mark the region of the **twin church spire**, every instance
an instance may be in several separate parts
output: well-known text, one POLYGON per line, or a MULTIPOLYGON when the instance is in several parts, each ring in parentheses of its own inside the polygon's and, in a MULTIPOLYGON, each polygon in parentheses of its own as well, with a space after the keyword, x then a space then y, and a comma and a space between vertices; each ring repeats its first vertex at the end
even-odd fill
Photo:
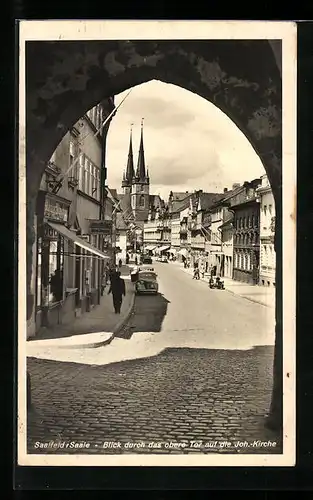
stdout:
POLYGON ((133 150, 132 139, 132 128, 133 124, 131 125, 130 136, 129 148, 127 164, 126 173, 124 170, 122 185, 122 187, 128 187, 132 185, 137 183, 144 184, 149 184, 149 179, 148 170, 146 169, 145 160, 144 146, 143 135, 143 118, 141 124, 141 133, 139 151, 136 172, 134 166, 133 150))

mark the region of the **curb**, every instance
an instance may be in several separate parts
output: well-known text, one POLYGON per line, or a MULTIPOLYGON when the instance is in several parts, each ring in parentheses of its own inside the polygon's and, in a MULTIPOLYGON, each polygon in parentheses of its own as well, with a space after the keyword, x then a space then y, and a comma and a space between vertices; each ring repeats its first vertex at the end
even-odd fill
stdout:
POLYGON ((97 348, 102 347, 111 343, 114 338, 120 331, 128 320, 132 313, 134 308, 135 298, 135 294, 134 292, 131 298, 130 305, 125 316, 122 318, 114 328, 110 336, 104 340, 91 343, 81 344, 68 345, 64 345, 52 346, 58 349, 76 349, 97 348))
POLYGON ((119 333, 125 324, 129 319, 133 311, 135 302, 135 293, 133 293, 131 300, 130 305, 126 314, 124 318, 118 323, 114 329, 111 339, 107 339, 110 341, 119 333))
MULTIPOLYGON (((272 306, 265 304, 264 303, 254 299, 252 299, 243 295, 237 293, 225 287, 225 290, 223 291, 226 291, 235 296, 243 298, 251 302, 256 303, 268 308, 273 308, 272 306)), ((183 270, 185 269, 180 269, 186 274, 190 274, 192 277, 192 274, 187 271, 183 270)), ((200 277, 200 281, 207 283, 208 283, 206 280, 200 277)))
MULTIPOLYGON (((98 348, 110 344, 115 337, 120 331, 128 320, 131 315, 133 311, 135 299, 135 293, 133 293, 131 300, 130 305, 125 316, 120 320, 113 330, 112 334, 105 340, 87 344, 84 344, 72 346, 72 348, 98 348)), ((61 346, 61 348, 65 348, 65 346, 61 346)))

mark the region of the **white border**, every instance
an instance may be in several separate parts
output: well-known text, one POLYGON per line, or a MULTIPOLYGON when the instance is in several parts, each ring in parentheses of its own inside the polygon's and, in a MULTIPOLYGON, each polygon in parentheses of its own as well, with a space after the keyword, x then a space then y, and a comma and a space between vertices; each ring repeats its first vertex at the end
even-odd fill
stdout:
POLYGON ((290 466, 295 465, 295 326, 296 240, 296 129, 296 24, 291 22, 239 21, 94 21, 23 21, 19 25, 20 47, 19 72, 19 235, 18 262, 19 269, 18 282, 18 423, 18 465, 61 466, 290 466), (283 348, 284 364, 284 453, 280 455, 216 454, 200 455, 107 455, 103 456, 67 455, 41 455, 27 454, 26 443, 26 393, 23 389, 26 385, 26 302, 25 298, 26 282, 26 216, 25 139, 25 42, 32 40, 42 41, 55 40, 102 40, 105 39, 253 39, 281 39, 283 47, 282 68, 283 97, 283 296, 284 344, 283 348))

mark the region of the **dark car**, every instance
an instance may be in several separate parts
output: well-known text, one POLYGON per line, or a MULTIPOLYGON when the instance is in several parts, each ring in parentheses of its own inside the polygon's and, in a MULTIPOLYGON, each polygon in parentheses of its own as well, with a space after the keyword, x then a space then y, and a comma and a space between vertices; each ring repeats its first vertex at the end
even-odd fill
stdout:
POLYGON ((157 274, 153 270, 147 269, 139 269, 137 276, 137 279, 135 285, 135 291, 137 295, 142 294, 158 294, 158 289, 157 274))
POLYGON ((147 255, 143 255, 141 260, 142 262, 142 264, 152 264, 152 260, 151 256, 147 255))

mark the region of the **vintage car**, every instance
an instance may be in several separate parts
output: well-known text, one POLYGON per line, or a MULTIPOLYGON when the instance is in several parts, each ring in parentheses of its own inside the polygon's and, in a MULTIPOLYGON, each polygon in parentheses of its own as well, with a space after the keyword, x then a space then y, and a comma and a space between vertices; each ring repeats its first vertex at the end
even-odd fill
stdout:
POLYGON ((135 285, 135 292, 137 295, 142 294, 158 294, 158 288, 157 275, 153 268, 144 268, 140 267, 138 271, 136 280, 135 285))
POLYGON ((152 264, 152 257, 150 255, 146 254, 141 256, 141 260, 142 264, 152 264))

